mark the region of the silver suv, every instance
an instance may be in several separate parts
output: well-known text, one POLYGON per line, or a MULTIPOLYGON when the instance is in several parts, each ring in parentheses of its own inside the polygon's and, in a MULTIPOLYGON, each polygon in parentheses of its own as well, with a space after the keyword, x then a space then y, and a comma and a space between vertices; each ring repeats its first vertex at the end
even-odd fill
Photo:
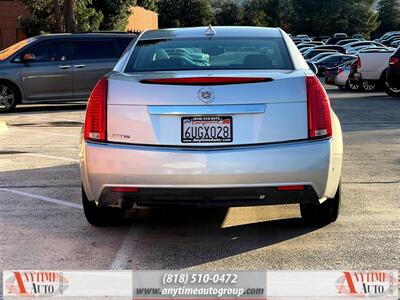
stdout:
POLYGON ((54 34, 38 36, 24 40, 0 52, 0 112, 12 111, 18 103, 32 103, 54 101, 87 100, 91 90, 99 79, 113 68, 122 53, 135 36, 130 34, 86 33, 84 34, 54 34))
POLYGON ((124 53, 112 72, 99 81, 89 98, 81 144, 80 161, 84 211, 89 222, 95 225, 103 225, 121 218, 125 210, 133 206, 193 205, 198 206, 243 206, 300 203, 301 213, 306 222, 328 223, 336 220, 339 212, 342 156, 342 135, 339 121, 331 108, 327 94, 318 79, 312 72, 289 36, 280 29, 253 27, 222 27, 208 28, 200 27, 164 30, 146 31, 124 53))

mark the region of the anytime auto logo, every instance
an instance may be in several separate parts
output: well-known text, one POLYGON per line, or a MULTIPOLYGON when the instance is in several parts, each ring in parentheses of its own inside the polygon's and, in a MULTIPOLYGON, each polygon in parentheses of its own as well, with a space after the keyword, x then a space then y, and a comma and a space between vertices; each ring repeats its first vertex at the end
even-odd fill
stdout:
POLYGON ((62 272, 31 271, 14 271, 5 281, 6 295, 26 296, 35 297, 62 295, 68 287, 69 283, 67 279, 62 272))
POLYGON ((394 295, 398 287, 398 280, 392 272, 382 271, 373 271, 369 272, 343 272, 343 275, 338 278, 336 282, 337 292, 346 296, 352 296, 375 297, 389 295, 394 295))

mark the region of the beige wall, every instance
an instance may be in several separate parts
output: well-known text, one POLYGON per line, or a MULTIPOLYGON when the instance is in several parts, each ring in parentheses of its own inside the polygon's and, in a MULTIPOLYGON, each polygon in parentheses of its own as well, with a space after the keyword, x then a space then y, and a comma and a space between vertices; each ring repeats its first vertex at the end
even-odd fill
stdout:
POLYGON ((144 8, 136 6, 131 9, 131 14, 129 18, 128 19, 128 23, 126 27, 126 30, 131 30, 135 32, 140 32, 149 29, 158 29, 158 14, 152 11, 144 9, 144 8))

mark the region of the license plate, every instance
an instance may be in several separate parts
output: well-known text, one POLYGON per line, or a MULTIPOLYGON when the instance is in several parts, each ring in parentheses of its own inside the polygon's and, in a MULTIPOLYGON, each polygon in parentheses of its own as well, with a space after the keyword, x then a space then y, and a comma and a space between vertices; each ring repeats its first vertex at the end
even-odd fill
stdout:
POLYGON ((232 134, 232 117, 220 116, 196 116, 194 117, 182 117, 182 123, 181 139, 182 143, 220 143, 231 142, 233 141, 232 134))

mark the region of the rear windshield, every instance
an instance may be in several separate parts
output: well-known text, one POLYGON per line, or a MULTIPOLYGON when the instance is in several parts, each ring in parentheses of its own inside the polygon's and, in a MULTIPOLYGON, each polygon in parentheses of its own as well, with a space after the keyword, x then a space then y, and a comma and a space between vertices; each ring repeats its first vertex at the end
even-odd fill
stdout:
POLYGON ((185 70, 216 70, 259 69, 288 69, 292 70, 293 66, 285 44, 282 38, 235 38, 184 38, 174 39, 150 40, 139 41, 132 54, 127 65, 125 72, 161 71, 166 70, 176 71, 185 70))

